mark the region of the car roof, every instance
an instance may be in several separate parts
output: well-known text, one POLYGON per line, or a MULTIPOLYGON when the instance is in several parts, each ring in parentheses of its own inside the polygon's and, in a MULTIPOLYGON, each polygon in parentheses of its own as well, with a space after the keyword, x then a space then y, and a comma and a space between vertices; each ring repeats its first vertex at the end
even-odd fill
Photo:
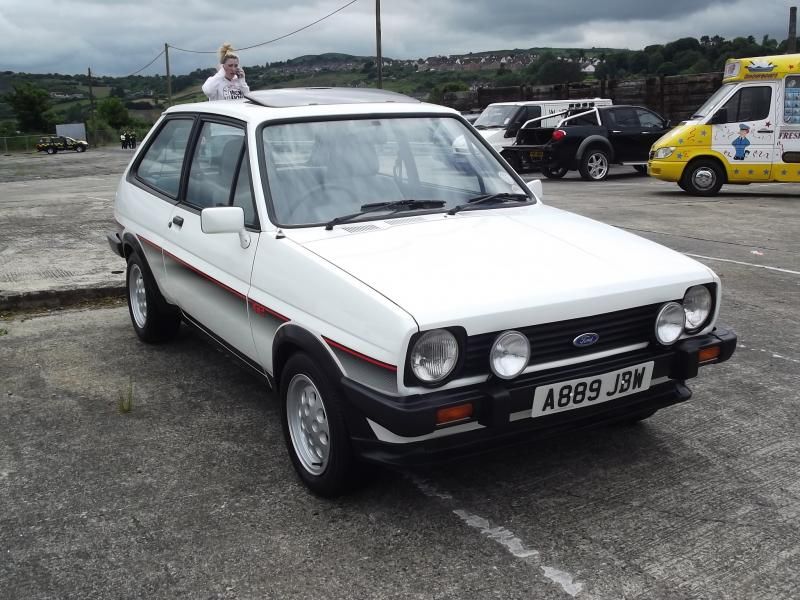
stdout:
POLYGON ((169 108, 165 113, 198 112, 211 113, 228 116, 251 122, 259 122, 276 119, 337 115, 356 115, 382 113, 428 113, 459 114, 456 110, 446 107, 422 102, 409 96, 389 91, 370 88, 316 88, 286 88, 269 90, 253 91, 247 94, 245 100, 229 100, 211 101, 180 105, 169 108))

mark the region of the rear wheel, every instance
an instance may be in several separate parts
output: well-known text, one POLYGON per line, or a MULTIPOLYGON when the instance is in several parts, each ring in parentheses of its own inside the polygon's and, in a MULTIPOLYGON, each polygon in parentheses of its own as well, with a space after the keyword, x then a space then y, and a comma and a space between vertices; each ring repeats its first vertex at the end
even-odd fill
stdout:
POLYGON ((544 166, 540 169, 545 176, 546 177, 552 179, 559 179, 564 177, 568 171, 568 169, 564 167, 553 168, 544 166))
POLYGON ((324 372, 307 354, 297 353, 288 360, 282 372, 280 389, 281 407, 281 418, 285 442, 294 468, 301 480, 313 493, 325 497, 334 497, 350 491, 362 483, 366 472, 354 457, 341 406, 339 393, 335 385, 324 372))
POLYGON ((609 156, 607 152, 600 148, 590 148, 582 157, 579 164, 579 171, 581 176, 584 180, 597 181, 605 180, 608 175, 609 169, 609 156))
POLYGON ((146 263, 136 252, 132 252, 128 259, 126 282, 128 305, 132 323, 138 337, 143 341, 149 343, 156 343, 166 341, 172 338, 176 335, 180 325, 180 314, 176 307, 170 305, 164 300, 146 263))
POLYGON ((718 163, 712 160, 697 160, 689 165, 685 170, 681 180, 681 188, 693 195, 702 196, 713 196, 718 193, 723 183, 723 173, 718 163))

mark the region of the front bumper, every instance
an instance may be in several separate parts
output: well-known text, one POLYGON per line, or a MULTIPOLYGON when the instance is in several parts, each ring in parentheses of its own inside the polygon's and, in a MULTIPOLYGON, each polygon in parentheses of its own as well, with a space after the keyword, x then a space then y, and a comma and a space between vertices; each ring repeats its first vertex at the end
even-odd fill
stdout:
POLYGON ((700 364, 697 354, 704 349, 719 346, 719 356, 706 364, 726 361, 735 351, 737 336, 732 330, 718 326, 711 334, 685 340, 674 347, 653 352, 649 350, 636 351, 595 361, 527 374, 509 382, 492 378, 481 384, 399 399, 383 395, 348 379, 341 380, 346 414, 355 452, 365 460, 392 465, 419 465, 461 456, 516 442, 548 437, 562 433, 645 416, 654 411, 690 399, 691 392, 684 382, 697 375, 700 364), (533 418, 532 406, 535 389, 539 386, 599 375, 644 362, 654 361, 650 388, 642 392, 593 405, 533 418), (436 414, 439 409, 472 402, 474 415, 469 421, 436 427, 436 414))
POLYGON ((647 164, 647 169, 648 175, 665 181, 676 182, 680 180, 683 174, 684 169, 687 163, 685 162, 680 162, 664 160, 660 160, 650 159, 647 164))

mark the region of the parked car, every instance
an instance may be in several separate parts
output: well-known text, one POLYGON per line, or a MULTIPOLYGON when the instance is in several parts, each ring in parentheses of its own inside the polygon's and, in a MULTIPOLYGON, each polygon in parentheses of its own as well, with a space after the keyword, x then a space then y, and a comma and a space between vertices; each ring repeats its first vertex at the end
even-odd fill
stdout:
POLYGON ((519 171, 538 169, 548 178, 562 178, 569 170, 578 170, 583 180, 602 181, 607 177, 611 163, 633 166, 640 173, 645 173, 651 145, 670 129, 671 122, 647 108, 637 106, 615 105, 617 106, 598 107, 585 111, 564 111, 562 120, 554 127, 538 127, 535 120, 519 130, 514 144, 503 148, 502 155, 519 171))
POLYGON ((596 106, 609 106, 613 104, 612 99, 598 98, 577 98, 579 99, 540 100, 501 102, 489 104, 480 114, 473 124, 496 151, 501 152, 502 147, 512 142, 520 129, 530 120, 541 118, 537 126, 556 126, 560 118, 551 116, 570 110, 587 110, 596 106))
POLYGON ((44 151, 48 154, 54 154, 60 151, 72 150, 78 152, 84 152, 89 146, 87 142, 83 140, 77 140, 73 138, 65 136, 46 136, 40 138, 36 146, 36 150, 40 152, 44 151))
POLYGON ((259 374, 279 396, 280 418, 290 459, 301 480, 315 493, 330 496, 344 492, 364 479, 366 462, 396 465, 420 464, 493 446, 611 422, 635 422, 692 396, 685 381, 698 375, 699 368, 727 360, 735 350, 736 334, 717 323, 721 294, 720 280, 706 265, 632 234, 543 204, 539 180, 526 184, 455 111, 389 92, 332 88, 253 91, 245 101, 187 104, 169 108, 150 132, 120 180, 113 210, 120 229, 107 235, 112 250, 127 261, 127 299, 133 328, 142 342, 159 343, 175 337, 182 321, 198 328, 259 374), (460 135, 467 141, 466 164, 453 164, 452 145, 460 135))

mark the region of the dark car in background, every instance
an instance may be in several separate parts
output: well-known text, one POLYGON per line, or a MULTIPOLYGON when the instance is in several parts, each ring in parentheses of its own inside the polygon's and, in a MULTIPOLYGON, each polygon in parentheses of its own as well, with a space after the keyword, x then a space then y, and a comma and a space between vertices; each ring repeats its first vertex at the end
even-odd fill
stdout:
POLYGON ((89 146, 87 142, 83 140, 77 140, 73 138, 65 136, 45 136, 40 138, 35 148, 39 152, 45 152, 48 154, 54 154, 60 151, 68 151, 84 152, 89 146))

